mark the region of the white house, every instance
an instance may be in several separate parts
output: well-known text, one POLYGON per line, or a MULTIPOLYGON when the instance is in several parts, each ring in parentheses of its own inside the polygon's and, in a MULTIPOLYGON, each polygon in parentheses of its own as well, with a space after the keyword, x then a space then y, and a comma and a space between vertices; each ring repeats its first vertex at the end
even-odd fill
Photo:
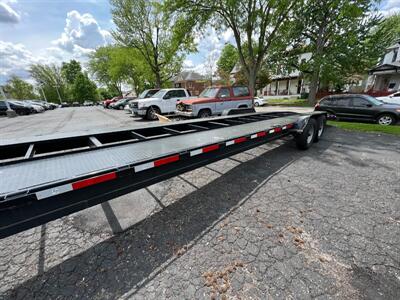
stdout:
POLYGON ((400 45, 400 39, 395 44, 387 48, 384 56, 377 66, 373 68, 369 71, 370 76, 367 88, 376 91, 396 91, 400 89, 400 55, 399 51, 400 45))
MULTIPOLYGON (((293 70, 290 72, 285 69, 281 69, 278 73, 271 76, 272 81, 263 90, 263 94, 267 96, 291 96, 295 97, 300 96, 301 93, 305 93, 309 92, 309 83, 307 79, 306 80, 299 70, 293 70)), ((299 64, 303 61, 307 61, 311 59, 312 54, 308 52, 308 53, 299 54, 298 59, 299 64)))

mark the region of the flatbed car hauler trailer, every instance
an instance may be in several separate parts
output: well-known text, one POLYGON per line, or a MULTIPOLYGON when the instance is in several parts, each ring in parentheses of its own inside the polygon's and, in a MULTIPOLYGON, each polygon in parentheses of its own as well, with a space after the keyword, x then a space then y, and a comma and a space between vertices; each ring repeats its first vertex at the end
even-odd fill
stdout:
POLYGON ((315 112, 308 114, 300 114, 289 112, 276 112, 272 113, 254 113, 169 123, 126 130, 101 132, 71 136, 44 137, 15 143, 0 142, 0 239, 98 204, 238 153, 282 137, 293 135, 299 148, 306 149, 322 136, 326 120, 324 112, 315 112))

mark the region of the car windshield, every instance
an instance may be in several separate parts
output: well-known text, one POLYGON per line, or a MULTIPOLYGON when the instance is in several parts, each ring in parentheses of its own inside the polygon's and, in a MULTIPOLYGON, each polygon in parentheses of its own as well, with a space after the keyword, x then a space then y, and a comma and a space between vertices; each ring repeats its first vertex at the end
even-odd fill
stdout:
POLYGON ((375 98, 371 96, 367 95, 365 95, 365 98, 373 104, 376 105, 383 105, 383 103, 375 98))
POLYGON ((145 90, 140 94, 139 94, 138 98, 144 98, 146 95, 148 91, 149 90, 145 90))
POLYGON ((159 91, 152 96, 152 97, 157 98, 162 98, 163 96, 166 92, 166 91, 167 90, 163 89, 159 91))
POLYGON ((217 94, 219 90, 219 88, 208 88, 204 90, 199 96, 200 97, 211 98, 216 97, 217 94))

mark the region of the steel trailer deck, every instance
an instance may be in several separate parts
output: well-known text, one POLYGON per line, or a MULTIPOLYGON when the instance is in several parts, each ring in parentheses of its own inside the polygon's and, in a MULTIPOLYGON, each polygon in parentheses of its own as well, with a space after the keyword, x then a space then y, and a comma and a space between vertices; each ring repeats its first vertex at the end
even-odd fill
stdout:
POLYGON ((63 136, 53 139, 44 138, 12 144, 0 144, 0 239, 5 237, 114 198, 240 152, 257 146, 264 143, 290 134, 301 126, 298 122, 311 116, 287 112, 277 113, 258 113, 181 122, 117 131, 71 136, 63 136))

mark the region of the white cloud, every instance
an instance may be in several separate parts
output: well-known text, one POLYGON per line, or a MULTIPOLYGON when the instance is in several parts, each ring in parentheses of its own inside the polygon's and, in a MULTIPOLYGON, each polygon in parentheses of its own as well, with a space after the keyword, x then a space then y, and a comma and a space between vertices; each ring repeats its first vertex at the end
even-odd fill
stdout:
POLYGON ((82 14, 75 10, 74 10, 67 13, 66 25, 60 38, 52 42, 61 49, 74 54, 80 55, 88 53, 97 47, 105 45, 111 41, 111 35, 108 31, 101 29, 98 23, 92 15, 88 13, 82 14))
POLYGON ((385 9, 398 8, 400 7, 400 0, 388 0, 384 6, 384 10, 385 9))
POLYGON ((0 1, 0 23, 18 23, 20 20, 20 14, 18 14, 11 6, 10 7, 6 1, 2 1, 1 3, 0 1))
POLYGON ((23 78, 29 78, 28 68, 32 63, 36 63, 40 61, 40 59, 34 56, 30 51, 26 49, 24 45, 20 43, 16 44, 8 42, 0 41, 0 55, 1 59, 0 64, 0 83, 4 83, 11 75, 17 75, 23 78))

